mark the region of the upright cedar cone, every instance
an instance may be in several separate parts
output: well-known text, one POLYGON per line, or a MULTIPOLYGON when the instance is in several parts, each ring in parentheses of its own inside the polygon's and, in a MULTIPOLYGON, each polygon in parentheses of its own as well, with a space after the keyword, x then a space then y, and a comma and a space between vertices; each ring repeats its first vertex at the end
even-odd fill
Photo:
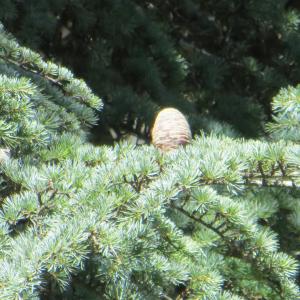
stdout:
POLYGON ((174 108, 165 108, 159 112, 156 118, 151 132, 152 138, 152 143, 158 148, 164 151, 169 151, 178 148, 179 145, 183 145, 188 143, 191 139, 191 131, 188 123, 184 115, 178 110, 174 108))

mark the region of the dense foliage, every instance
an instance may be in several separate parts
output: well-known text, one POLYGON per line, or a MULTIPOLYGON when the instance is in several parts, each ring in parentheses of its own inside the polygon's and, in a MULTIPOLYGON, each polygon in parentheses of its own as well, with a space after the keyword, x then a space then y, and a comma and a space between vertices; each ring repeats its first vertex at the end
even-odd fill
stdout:
MULTIPOLYGON (((1 124, 0 139, 2 149, 9 149, 11 157, 3 155, 1 163, 0 248, 0 294, 2 300, 21 299, 180 299, 297 299, 299 292, 296 279, 300 231, 299 187, 300 183, 300 147, 295 143, 281 140, 275 142, 236 140, 220 135, 199 135, 189 146, 165 154, 148 145, 138 147, 124 142, 113 146, 95 146, 87 142, 87 129, 96 122, 95 114, 101 107, 102 103, 81 80, 76 79, 68 69, 42 59, 40 55, 20 45, 1 28, 0 33, 0 120, 1 124)), ((268 128, 276 138, 294 136, 295 128, 285 121, 298 117, 300 86, 282 91, 274 100, 274 109, 278 114, 268 128)))
POLYGON ((23 42, 28 46, 43 52, 48 57, 53 57, 85 79, 90 85, 103 99, 105 106, 97 132, 103 139, 109 129, 117 139, 130 132, 147 139, 149 135, 149 128, 155 112, 161 107, 172 106, 178 108, 190 116, 191 125, 197 133, 201 127, 207 131, 219 126, 212 119, 228 123, 244 135, 255 137, 262 134, 264 121, 270 120, 270 99, 277 94, 280 88, 289 84, 296 85, 300 80, 300 53, 299 12, 297 8, 297 1, 283 0, 214 0, 204 1, 188 0, 148 1, 126 0, 94 0, 90 1, 78 0, 25 0, 0 0, 0 20, 23 42))
POLYGON ((105 0, 95 1, 73 0, 0 0, 0 19, 26 47, 22 46, 0 26, 0 300, 46 300, 147 299, 290 300, 299 299, 300 215, 300 163, 299 130, 300 98, 300 53, 299 14, 296 1, 278 0, 222 1, 171 0, 167 1, 105 0), (177 107, 187 115, 196 135, 189 146, 167 153, 161 152, 151 145, 136 146, 126 140, 110 146, 103 144, 107 131, 119 140, 130 132, 147 141, 155 112, 166 106, 177 107), (263 140, 247 140, 237 136, 257 136, 266 135, 263 140), (89 142, 96 137, 98 145, 89 142))

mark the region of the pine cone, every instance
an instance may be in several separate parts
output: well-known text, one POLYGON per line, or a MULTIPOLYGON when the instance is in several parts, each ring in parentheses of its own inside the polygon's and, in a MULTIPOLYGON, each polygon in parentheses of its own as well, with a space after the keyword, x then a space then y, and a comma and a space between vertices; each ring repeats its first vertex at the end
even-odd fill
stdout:
POLYGON ((156 118, 151 132, 152 138, 152 143, 158 148, 164 151, 169 151, 177 148, 181 145, 187 144, 191 139, 191 131, 188 123, 185 117, 179 110, 172 108, 165 108, 159 112, 156 118))

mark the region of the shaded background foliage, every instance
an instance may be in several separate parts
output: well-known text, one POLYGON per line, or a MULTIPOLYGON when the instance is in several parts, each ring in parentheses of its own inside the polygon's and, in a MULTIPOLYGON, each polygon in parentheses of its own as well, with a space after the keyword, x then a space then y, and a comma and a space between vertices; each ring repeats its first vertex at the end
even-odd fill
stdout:
POLYGON ((177 107, 189 116, 194 131, 211 127, 212 119, 228 123, 238 132, 246 136, 257 136, 263 134, 263 123, 270 118, 270 101, 281 87, 298 83, 300 78, 300 38, 298 20, 297 1, 280 0, 222 1, 206 1, 186 0, 156 1, 118 0, 112 1, 54 0, 50 1, 40 0, 0 0, 1 9, 0 18, 6 27, 25 45, 43 52, 45 56, 52 57, 73 70, 79 76, 84 77, 96 93, 102 97, 106 105, 102 122, 96 130, 99 140, 103 141, 109 129, 114 129, 114 137, 118 139, 126 133, 134 133, 147 139, 149 135, 149 128, 158 109, 167 106, 177 107))

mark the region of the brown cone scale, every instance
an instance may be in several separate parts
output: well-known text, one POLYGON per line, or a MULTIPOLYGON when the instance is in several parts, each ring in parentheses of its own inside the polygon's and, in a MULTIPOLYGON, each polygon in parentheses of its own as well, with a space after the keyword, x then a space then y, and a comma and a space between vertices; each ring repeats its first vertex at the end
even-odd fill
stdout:
POLYGON ((156 118, 151 132, 152 138, 152 142, 155 146, 163 151, 169 151, 177 148, 181 145, 184 145, 190 142, 191 138, 191 131, 188 123, 184 115, 178 110, 174 108, 165 108, 159 112, 156 118))

